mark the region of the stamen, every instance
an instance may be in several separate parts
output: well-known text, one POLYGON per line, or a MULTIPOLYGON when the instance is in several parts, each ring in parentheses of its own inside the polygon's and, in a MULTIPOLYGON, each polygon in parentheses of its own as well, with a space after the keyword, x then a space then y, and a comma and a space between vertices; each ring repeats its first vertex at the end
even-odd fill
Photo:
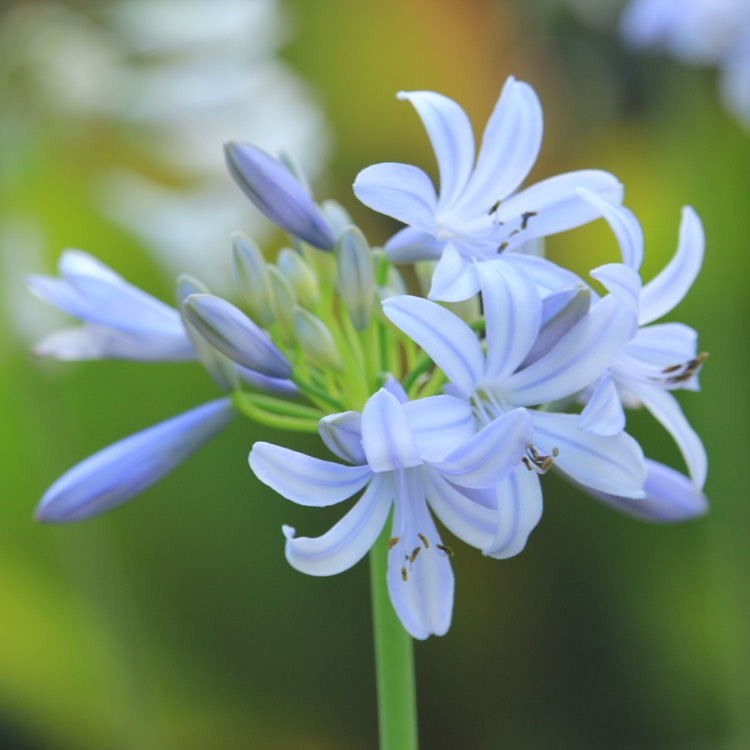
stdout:
POLYGON ((661 371, 665 375, 669 375, 665 380, 667 383, 674 384, 686 381, 698 372, 708 357, 708 352, 703 352, 696 357, 684 363, 673 365, 665 368, 661 371))
POLYGON ((521 458, 523 463, 529 471, 533 471, 540 475, 546 473, 553 466, 554 460, 559 454, 558 448, 554 447, 549 455, 540 454, 531 443, 527 448, 527 455, 521 458))
POLYGON ((508 242, 504 242, 498 247, 497 254, 501 253, 508 247, 509 243, 508 242))
POLYGON ((399 535, 388 540, 387 547, 388 551, 389 551, 399 542, 400 538, 399 535))
POLYGON ((430 545, 428 540, 423 534, 419 533, 417 533, 418 538, 422 541, 423 544, 425 549, 428 549, 430 545))
POLYGON ((436 547, 447 555, 451 557, 453 557, 455 553, 454 552, 451 548, 445 545, 439 544, 437 544, 436 547))
POLYGON ((407 558, 409 563, 414 563, 417 557, 417 556, 422 548, 418 546, 416 547, 415 547, 410 556, 407 558))
POLYGON ((500 206, 502 202, 502 199, 498 199, 490 208, 488 211, 488 215, 491 215, 497 211, 500 206))
POLYGON ((521 229, 525 230, 527 227, 529 219, 537 215, 536 211, 523 212, 522 216, 521 229))
POLYGON ((402 567, 401 570, 401 575, 402 581, 406 582, 408 579, 408 575, 406 567, 402 567))

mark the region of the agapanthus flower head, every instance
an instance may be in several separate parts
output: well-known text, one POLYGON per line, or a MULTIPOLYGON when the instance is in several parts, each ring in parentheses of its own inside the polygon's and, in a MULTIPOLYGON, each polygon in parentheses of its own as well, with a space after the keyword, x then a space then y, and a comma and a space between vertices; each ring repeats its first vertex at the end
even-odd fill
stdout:
POLYGON ((353 187, 358 199, 375 210, 400 220, 408 226, 390 239, 385 248, 391 260, 399 262, 439 258, 429 297, 444 300, 463 300, 480 290, 475 261, 486 261, 509 255, 531 240, 577 227, 600 216, 594 205, 581 199, 576 190, 583 187, 612 201, 622 200, 622 187, 616 177, 594 169, 563 174, 519 190, 537 158, 542 138, 542 109, 533 88, 509 77, 485 129, 477 161, 470 121, 457 103, 442 95, 429 91, 401 92, 398 97, 412 103, 423 122, 435 152, 440 175, 440 189, 438 194, 427 174, 413 165, 386 163, 368 167, 358 174, 353 187))
POLYGON ((410 402, 396 384, 371 395, 361 413, 349 412, 329 416, 321 421, 320 432, 329 448, 352 466, 316 459, 280 446, 261 442, 254 445, 248 460, 257 477, 288 499, 303 505, 322 507, 344 501, 364 489, 364 493, 342 519, 328 532, 319 538, 297 537, 293 528, 285 527, 287 560, 296 568, 311 575, 331 575, 350 568, 368 552, 381 532, 392 510, 392 529, 388 549, 388 586, 393 606, 407 631, 417 639, 447 632, 452 614, 454 580, 449 559, 451 552, 443 543, 430 513, 430 509, 458 537, 481 550, 491 547, 498 533, 499 513, 472 500, 472 491, 495 488, 518 465, 527 448, 532 425, 524 409, 513 410, 476 433, 471 408, 462 400, 449 396, 434 396, 410 402))

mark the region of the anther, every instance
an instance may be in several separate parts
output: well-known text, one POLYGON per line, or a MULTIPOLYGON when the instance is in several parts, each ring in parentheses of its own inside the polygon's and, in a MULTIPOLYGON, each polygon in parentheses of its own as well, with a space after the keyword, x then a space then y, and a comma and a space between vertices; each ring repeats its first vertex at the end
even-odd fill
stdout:
POLYGON ((417 535, 421 542, 422 542, 425 549, 428 549, 430 545, 428 540, 423 534, 419 533, 417 533, 417 535))
POLYGON ((448 556, 453 557, 455 553, 454 552, 451 548, 445 545, 439 544, 437 544, 436 547, 443 552, 448 556))
POLYGON ((387 544, 387 548, 389 551, 399 542, 400 538, 400 537, 396 536, 389 539, 387 544))
POLYGON ((521 229, 524 231, 527 227, 529 219, 537 215, 536 211, 523 212, 522 216, 521 229))
POLYGON ((666 378, 666 383, 674 384, 686 381, 699 371, 709 354, 704 352, 696 357, 684 363, 674 365, 667 367, 662 370, 662 374, 670 376, 666 378))
POLYGON ((408 575, 406 567, 402 567, 401 570, 401 575, 402 581, 406 582, 408 579, 408 575))
POLYGON ((533 471, 539 474, 544 474, 553 466, 554 460, 559 454, 559 450, 555 447, 552 450, 550 455, 544 455, 539 453, 533 445, 529 444, 527 451, 527 455, 521 458, 523 463, 529 471, 533 471))
POLYGON ((409 563, 414 563, 421 549, 422 548, 418 546, 416 547, 415 547, 410 556, 407 558, 409 563))

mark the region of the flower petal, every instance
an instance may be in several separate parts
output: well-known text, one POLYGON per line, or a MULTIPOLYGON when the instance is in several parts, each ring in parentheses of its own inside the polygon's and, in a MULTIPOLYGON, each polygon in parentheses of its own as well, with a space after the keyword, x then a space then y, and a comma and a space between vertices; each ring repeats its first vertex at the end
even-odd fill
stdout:
POLYGON ((438 304, 422 298, 411 296, 399 296, 383 301, 383 310, 386 317, 423 349, 454 385, 467 397, 471 395, 482 376, 484 368, 484 356, 478 340, 472 329, 457 316, 438 304))
POLYGON ((579 418, 579 426, 583 429, 599 435, 614 435, 624 430, 626 421, 620 397, 610 375, 606 374, 600 378, 579 418))
POLYGON ((581 197, 593 205, 608 223, 618 242, 624 264, 635 271, 639 270, 643 259, 644 245, 643 233, 640 224, 632 211, 617 203, 612 203, 601 196, 582 187, 578 192, 581 197))
POLYGON ((404 407, 395 396, 385 389, 381 389, 368 399, 362 412, 362 444, 370 469, 375 472, 381 472, 412 467, 422 463, 422 459, 411 431, 408 425, 404 407))
POLYGON ((349 411, 342 413, 329 415, 321 419, 318 424, 318 431, 323 441, 329 449, 340 458, 354 465, 365 465, 367 461, 362 445, 361 422, 361 412, 349 411))
POLYGON ((673 309, 684 297, 693 283, 702 265, 705 243, 705 237, 701 221, 692 208, 685 206, 682 211, 678 247, 674 256, 664 269, 654 278, 644 286, 641 297, 639 324, 643 325, 658 319, 673 309))
POLYGON ((707 471, 707 456, 700 438, 690 425, 673 395, 660 387, 629 380, 626 386, 640 399, 643 404, 671 435, 682 453, 690 475, 697 489, 702 489, 705 483, 707 471))
POLYGON ((504 198, 514 192, 527 176, 537 158, 542 143, 543 117, 540 101, 531 86, 509 77, 506 82, 484 132, 475 170, 459 200, 458 206, 454 210, 469 210, 476 206, 485 211, 496 201, 504 198))
POLYGON ((425 488, 429 505, 442 523, 458 538, 477 549, 483 549, 489 545, 495 537, 498 520, 497 512, 470 499, 447 481, 436 471, 429 469, 424 475, 425 488))
POLYGON ((708 508, 707 499, 704 494, 696 490, 692 480, 671 468, 653 460, 646 459, 647 476, 644 488, 645 494, 644 499, 630 499, 604 493, 595 493, 588 490, 593 496, 620 511, 645 521, 660 523, 673 523, 692 519, 707 512, 708 508))
POLYGON ((519 465, 531 439, 533 431, 533 423, 525 409, 516 409, 494 420, 440 462, 435 464, 435 468, 447 479, 457 486, 479 489, 493 487, 500 483, 519 465))
POLYGON ((480 279, 486 324, 487 356, 484 381, 503 380, 513 373, 527 355, 539 333, 542 316, 542 302, 534 282, 501 259, 477 264, 477 272, 480 279))
POLYGON ((610 294, 593 306, 587 316, 562 337, 557 345, 546 355, 493 388, 515 405, 530 405, 539 404, 570 396, 590 384, 613 364, 616 356, 632 335, 635 317, 610 294))
POLYGON ((391 495, 383 490, 383 477, 375 476, 357 503, 329 531, 318 538, 294 537, 294 529, 284 526, 284 532, 287 539, 285 550, 287 561, 296 569, 309 575, 320 576, 334 575, 348 569, 357 563, 370 549, 378 537, 387 520, 392 501, 391 495))
POLYGON ((438 395, 407 402, 403 406, 408 425, 423 460, 431 462, 439 461, 458 447, 470 439, 476 432, 475 421, 471 406, 468 401, 449 395, 438 395))
POLYGON ((421 260, 433 260, 439 258, 445 245, 444 241, 438 239, 433 235, 407 226, 389 239, 385 246, 385 250, 388 257, 393 263, 414 262, 421 260))
POLYGON ((540 521, 543 510, 543 499, 540 480, 537 474, 521 466, 514 471, 508 478, 497 487, 497 495, 498 523, 495 535, 492 541, 483 551, 485 555, 498 559, 506 559, 516 555, 524 549, 529 535, 540 521))
POLYGON ((470 122, 462 108, 455 102, 440 94, 427 91, 414 91, 412 92, 399 92, 398 99, 410 101, 417 111, 426 130, 436 156, 440 175, 440 190, 439 207, 449 207, 463 191, 473 168, 475 151, 473 134, 470 122))
POLYGON ((610 263, 594 269, 590 272, 591 277, 600 282, 605 288, 637 317, 639 313, 641 286, 641 279, 636 271, 624 264, 616 263, 610 263))
POLYGON ((463 301, 475 295, 479 290, 479 282, 474 263, 465 259, 452 244, 447 244, 444 249, 433 274, 431 287, 428 295, 430 299, 451 302, 463 301))
POLYGON ((507 223, 513 220, 518 221, 523 215, 532 212, 536 213, 527 223, 526 228, 515 237, 517 243, 536 237, 547 236, 583 225, 599 217, 601 212, 589 202, 583 199, 578 192, 579 188, 584 188, 612 202, 621 202, 624 188, 612 174, 598 170, 581 170, 552 177, 524 189, 505 200, 497 209, 497 221, 507 223))
POLYGON ((400 472, 393 489, 395 495, 393 529, 392 536, 400 541, 390 549, 388 554, 387 577, 388 588, 393 606, 404 627, 414 638, 425 639, 431 635, 443 635, 449 630, 452 615, 454 588, 454 578, 448 555, 443 547, 440 537, 427 507, 425 499, 425 490, 418 470, 400 472), (422 537, 428 540, 429 547, 423 548, 422 537), (419 555, 414 559, 414 551, 420 547, 419 555))
POLYGON ((37 508, 36 517, 38 521, 59 523, 86 519, 118 506, 146 489, 170 472, 226 426, 234 416, 235 412, 228 399, 221 399, 203 405, 126 438, 96 453, 69 470, 48 489, 37 508))
POLYGON ((356 197, 369 208, 403 222, 411 227, 426 233, 435 234, 436 225, 434 216, 437 204, 437 198, 434 187, 429 177, 420 169, 411 165, 392 163, 383 163, 367 167, 357 175, 353 187, 356 197))
POLYGON ((537 449, 544 454, 552 455, 555 447, 559 452, 554 461, 555 466, 581 484, 594 489, 626 497, 640 498, 644 496, 643 487, 646 477, 643 453, 638 443, 625 432, 610 436, 597 435, 579 428, 577 415, 538 412, 531 412, 535 428, 533 441, 537 449))
POLYGON ((256 442, 249 453, 249 464, 258 479, 286 498, 303 506, 324 507, 338 503, 350 497, 360 490, 372 478, 372 472, 368 466, 347 466, 319 459, 279 446, 263 442, 256 442))
POLYGON ((632 341, 628 342, 624 350, 627 355, 641 360, 646 363, 664 368, 688 361, 696 357, 697 351, 697 332, 689 326, 680 323, 670 322, 669 323, 655 324, 640 328, 632 341))

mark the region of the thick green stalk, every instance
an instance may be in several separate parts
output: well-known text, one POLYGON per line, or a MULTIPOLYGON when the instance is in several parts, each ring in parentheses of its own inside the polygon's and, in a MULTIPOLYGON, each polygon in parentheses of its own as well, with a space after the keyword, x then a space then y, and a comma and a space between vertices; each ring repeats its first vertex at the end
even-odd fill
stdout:
POLYGON ((370 553, 371 584, 379 723, 380 750, 418 750, 416 691, 412 639, 402 626, 392 607, 388 593, 386 576, 388 532, 387 527, 370 553))

